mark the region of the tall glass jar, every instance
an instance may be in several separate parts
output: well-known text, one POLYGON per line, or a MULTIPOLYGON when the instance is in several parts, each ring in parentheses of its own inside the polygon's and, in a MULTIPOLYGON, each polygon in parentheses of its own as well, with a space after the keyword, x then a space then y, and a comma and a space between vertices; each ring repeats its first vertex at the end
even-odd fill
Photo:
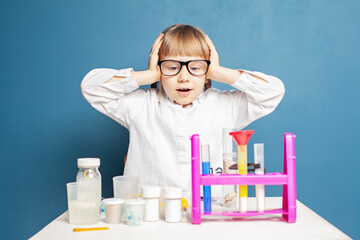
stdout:
POLYGON ((101 203, 101 175, 98 168, 99 168, 100 164, 100 159, 98 158, 78 158, 77 160, 77 164, 79 169, 77 174, 76 177, 76 181, 79 182, 84 182, 98 184, 99 186, 99 196, 100 196, 99 200, 101 203))

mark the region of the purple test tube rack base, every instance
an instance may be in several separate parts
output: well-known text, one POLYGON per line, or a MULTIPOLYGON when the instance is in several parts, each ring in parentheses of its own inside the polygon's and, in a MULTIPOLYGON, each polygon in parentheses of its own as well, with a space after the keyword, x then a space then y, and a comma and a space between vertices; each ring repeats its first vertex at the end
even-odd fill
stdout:
POLYGON ((234 174, 204 175, 200 174, 200 138, 198 134, 193 135, 191 138, 192 160, 192 224, 201 224, 201 215, 216 215, 238 217, 247 217, 271 214, 282 214, 282 216, 288 223, 292 223, 296 222, 296 190, 295 151, 295 135, 291 133, 284 133, 284 154, 283 173, 267 173, 263 175, 252 174, 242 175, 234 174), (218 212, 214 211, 207 213, 201 210, 201 200, 200 191, 201 185, 253 185, 283 185, 282 204, 282 208, 280 209, 265 210, 264 212, 250 211, 243 213, 236 211, 231 212, 223 211, 218 212))

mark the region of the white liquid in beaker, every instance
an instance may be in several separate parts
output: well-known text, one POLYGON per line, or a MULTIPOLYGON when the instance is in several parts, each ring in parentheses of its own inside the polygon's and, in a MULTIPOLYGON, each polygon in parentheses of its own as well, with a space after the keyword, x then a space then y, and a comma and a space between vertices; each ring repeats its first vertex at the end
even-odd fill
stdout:
POLYGON ((72 224, 93 224, 98 222, 100 218, 99 207, 99 202, 97 201, 79 201, 73 200, 68 202, 69 214, 69 223, 72 224))

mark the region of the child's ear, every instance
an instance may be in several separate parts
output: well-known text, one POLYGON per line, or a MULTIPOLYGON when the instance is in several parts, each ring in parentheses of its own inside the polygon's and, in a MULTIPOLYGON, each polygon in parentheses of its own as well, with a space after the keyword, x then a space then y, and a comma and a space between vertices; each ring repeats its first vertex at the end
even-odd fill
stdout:
POLYGON ((211 79, 205 79, 204 89, 207 90, 205 89, 211 88, 211 79))

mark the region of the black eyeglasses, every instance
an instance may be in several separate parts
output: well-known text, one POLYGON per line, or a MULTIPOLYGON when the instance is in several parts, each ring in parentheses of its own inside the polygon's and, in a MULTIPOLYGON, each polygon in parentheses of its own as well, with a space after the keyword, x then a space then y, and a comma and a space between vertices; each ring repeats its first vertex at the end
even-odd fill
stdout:
POLYGON ((199 76, 205 75, 207 72, 210 64, 210 60, 193 60, 185 62, 178 61, 174 60, 162 60, 164 61, 159 61, 158 64, 160 68, 161 73, 166 76, 174 76, 178 74, 181 70, 183 65, 184 65, 188 68, 187 69, 192 75, 199 76))

